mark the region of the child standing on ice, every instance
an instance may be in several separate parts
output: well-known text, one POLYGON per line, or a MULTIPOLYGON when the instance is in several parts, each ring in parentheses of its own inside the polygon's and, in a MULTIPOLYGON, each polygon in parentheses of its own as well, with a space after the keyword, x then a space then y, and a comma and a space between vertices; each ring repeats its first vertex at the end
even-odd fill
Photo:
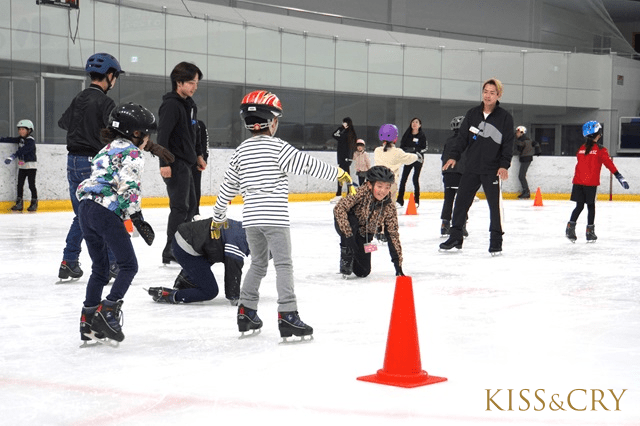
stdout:
POLYGON ((92 159, 92 174, 77 187, 79 222, 92 263, 91 273, 87 286, 81 316, 80 329, 82 341, 95 340, 102 343, 119 342, 125 339, 121 326, 121 312, 122 300, 138 270, 136 255, 123 221, 129 217, 147 245, 151 245, 155 235, 150 225, 143 219, 140 203, 141 180, 144 164, 141 153, 143 149, 159 156, 167 163, 175 160, 170 152, 149 140, 149 134, 158 130, 154 115, 141 105, 127 103, 115 107, 110 114, 107 128, 102 130, 101 138, 107 145, 92 159), (115 256, 119 271, 106 299, 102 299, 102 293, 110 278, 108 248, 115 256))
POLYGON ((369 156, 365 149, 365 141, 362 139, 358 139, 356 142, 356 151, 354 152, 352 161, 353 161, 359 181, 359 185, 362 186, 366 179, 366 175, 371 166, 369 156))
POLYGON ((566 237, 573 242, 577 240, 575 229, 577 220, 585 205, 588 211, 586 233, 587 242, 593 242, 598 239, 594 232, 595 206, 597 188, 600 184, 600 173, 602 164, 612 172, 624 189, 629 189, 629 184, 618 171, 605 147, 601 145, 602 133, 602 127, 598 121, 589 121, 583 125, 582 129, 585 142, 577 152, 577 162, 574 175, 571 196, 570 200, 576 202, 576 206, 572 213, 566 228, 566 237))
POLYGON ((238 330, 242 333, 252 330, 259 330, 263 324, 257 314, 260 284, 267 272, 268 260, 272 256, 276 271, 276 285, 278 296, 278 327, 282 338, 297 336, 312 336, 313 328, 301 321, 297 308, 297 301, 294 289, 292 255, 288 209, 288 173, 302 175, 306 174, 322 179, 338 181, 340 185, 347 184, 350 193, 355 193, 350 176, 346 171, 318 160, 298 150, 286 142, 274 136, 278 128, 279 118, 283 112, 281 103, 276 95, 264 90, 258 90, 248 94, 241 100, 240 113, 246 128, 253 133, 251 137, 240 144, 231 157, 215 204, 211 232, 212 238, 220 238, 222 228, 228 228, 226 213, 228 204, 239 192, 244 199, 243 216, 243 225, 251 254, 251 262, 241 289, 237 317, 238 330))
MULTIPOLYGON (((395 179, 391 187, 390 195, 392 200, 396 199, 399 177, 399 173, 401 165, 408 165, 417 161, 423 163, 423 155, 420 153, 409 153, 395 147, 398 137, 398 130, 396 126, 392 124, 383 124, 379 130, 379 138, 383 145, 374 149, 374 161, 375 165, 380 165, 388 167, 394 173, 395 179)), ((401 207, 398 202, 397 208, 401 207)))
POLYGON ((31 202, 27 210, 30 212, 36 212, 38 205, 38 199, 36 185, 37 159, 36 154, 36 145, 34 137, 32 135, 34 128, 32 121, 27 119, 22 119, 17 124, 19 137, 13 138, 10 137, 0 138, 0 142, 13 142, 18 144, 18 150, 13 154, 9 156, 4 160, 5 164, 9 164, 17 158, 18 164, 17 198, 15 205, 11 207, 11 211, 21 212, 23 209, 23 193, 25 180, 27 180, 31 194, 31 202))

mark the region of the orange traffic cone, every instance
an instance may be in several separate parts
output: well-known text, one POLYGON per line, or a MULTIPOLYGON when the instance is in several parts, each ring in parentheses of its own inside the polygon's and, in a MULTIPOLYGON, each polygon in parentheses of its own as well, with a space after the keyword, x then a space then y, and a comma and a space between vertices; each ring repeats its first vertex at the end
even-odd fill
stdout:
POLYGON ((418 215, 415 203, 414 194, 412 193, 411 192, 408 205, 406 211, 405 215, 418 215))
POLYGON ((533 206, 543 206, 542 197, 540 187, 538 187, 536 193, 534 202, 533 206))
POLYGON ((446 381, 444 377, 429 376, 421 367, 420 354, 411 277, 405 276, 397 277, 386 350, 383 368, 373 375, 357 377, 358 380, 388 385, 410 388, 446 381))

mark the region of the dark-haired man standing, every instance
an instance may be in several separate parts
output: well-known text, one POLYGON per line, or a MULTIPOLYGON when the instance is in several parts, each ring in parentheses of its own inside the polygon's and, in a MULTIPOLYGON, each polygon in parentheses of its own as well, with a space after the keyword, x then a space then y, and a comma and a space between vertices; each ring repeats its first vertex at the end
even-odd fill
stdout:
POLYGON ((163 96, 163 101, 159 109, 158 144, 168 149, 175 157, 175 161, 171 164, 167 164, 160 160, 160 173, 166 185, 170 204, 170 210, 167 227, 167 241, 162 254, 162 263, 167 264, 175 260, 171 250, 171 241, 180 224, 191 220, 196 213, 197 205, 195 186, 191 169, 196 164, 200 170, 204 170, 206 166, 200 146, 196 143, 197 131, 197 107, 192 98, 198 87, 198 83, 202 78, 202 72, 196 65, 186 62, 181 62, 175 66, 170 75, 173 90, 163 96))

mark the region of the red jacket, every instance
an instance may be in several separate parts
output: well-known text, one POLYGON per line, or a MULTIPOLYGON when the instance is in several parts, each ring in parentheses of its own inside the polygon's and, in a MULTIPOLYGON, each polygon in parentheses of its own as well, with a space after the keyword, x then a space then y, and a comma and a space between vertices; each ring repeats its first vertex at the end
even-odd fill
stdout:
POLYGON ((600 186, 600 174, 602 165, 605 165, 611 172, 615 174, 617 170, 606 148, 600 146, 596 144, 593 145, 589 153, 585 155, 586 148, 584 143, 577 152, 577 163, 573 180, 573 184, 588 186, 600 186))

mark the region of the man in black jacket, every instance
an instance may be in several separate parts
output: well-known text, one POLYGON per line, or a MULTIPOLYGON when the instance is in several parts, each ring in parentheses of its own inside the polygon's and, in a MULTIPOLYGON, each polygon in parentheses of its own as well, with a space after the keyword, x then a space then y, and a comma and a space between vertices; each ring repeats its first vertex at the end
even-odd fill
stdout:
POLYGON ((170 76, 172 84, 172 91, 163 96, 163 101, 159 109, 158 144, 169 150, 175 157, 175 161, 171 164, 167 164, 160 160, 160 173, 166 185, 170 204, 170 211, 167 228, 167 241, 162 254, 162 262, 166 264, 176 260, 171 251, 171 242, 178 227, 182 223, 191 221, 197 210, 197 202, 194 181, 191 168, 196 164, 201 171, 206 169, 206 165, 200 145, 196 143, 197 131, 197 107, 192 98, 202 77, 202 71, 195 65, 184 61, 175 66, 170 76))
MULTIPOLYGON (((68 153, 67 172, 70 196, 74 213, 74 217, 66 239, 66 245, 63 252, 63 260, 59 269, 59 279, 71 278, 75 279, 84 275, 78 262, 83 236, 77 216, 77 210, 79 202, 76 196, 77 187, 84 180, 91 176, 91 166, 92 158, 104 147, 104 143, 100 140, 100 131, 107 127, 109 115, 115 105, 114 100, 107 96, 107 92, 115 86, 118 76, 124 72, 116 58, 107 53, 96 53, 88 58, 85 69, 91 79, 91 85, 78 94, 58 121, 58 126, 67 132, 66 140, 68 153)), ((117 267, 114 256, 109 252, 111 277, 117 275, 117 267)))
POLYGON ((442 170, 455 166, 463 151, 466 152, 465 169, 461 179, 455 203, 449 240, 439 245, 441 250, 462 249, 463 237, 463 226, 465 225, 468 211, 481 184, 490 209, 490 241, 489 252, 493 255, 502 252, 501 195, 501 180, 507 180, 513 151, 514 133, 512 116, 498 104, 503 92, 502 83, 495 77, 484 82, 482 96, 483 100, 480 105, 469 110, 461 124, 457 139, 442 170))

